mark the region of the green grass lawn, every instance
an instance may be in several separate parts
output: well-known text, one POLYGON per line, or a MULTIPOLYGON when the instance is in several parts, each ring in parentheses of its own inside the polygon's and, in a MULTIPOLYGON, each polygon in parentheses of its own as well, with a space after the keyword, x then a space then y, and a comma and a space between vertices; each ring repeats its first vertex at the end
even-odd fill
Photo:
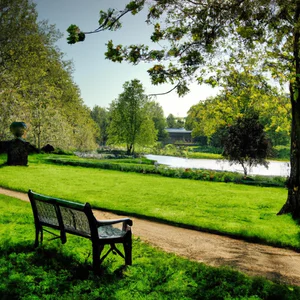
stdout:
POLYGON ((187 152, 186 155, 187 158, 200 159, 224 159, 224 157, 220 154, 211 153, 199 152, 187 152))
POLYGON ((104 299, 114 300, 119 299, 147 300, 168 299, 172 300, 219 299, 250 299, 254 300, 265 299, 296 300, 300 299, 300 288, 272 283, 262 278, 246 276, 229 268, 212 268, 199 263, 189 261, 171 254, 167 254, 151 247, 135 238, 133 242, 133 265, 122 270, 123 259, 118 256, 110 254, 103 263, 101 276, 94 275, 91 270, 91 244, 89 240, 69 235, 66 244, 62 245, 58 240, 48 241, 49 235, 45 233, 45 239, 43 245, 36 249, 33 248, 34 236, 34 229, 33 218, 30 204, 10 197, 0 195, 0 299, 18 300, 53 299, 61 300, 104 299))
POLYGON ((126 214, 154 218, 166 221, 242 237, 253 240, 275 245, 292 247, 300 249, 299 228, 290 215, 276 216, 276 214, 284 203, 288 192, 282 188, 269 188, 223 183, 177 179, 151 175, 78 167, 53 165, 45 163, 33 156, 30 160, 30 167, 14 167, 2 166, 0 173, 0 186, 27 192, 30 189, 45 194, 80 202, 90 202, 94 207, 103 208, 114 211, 120 211, 126 214))

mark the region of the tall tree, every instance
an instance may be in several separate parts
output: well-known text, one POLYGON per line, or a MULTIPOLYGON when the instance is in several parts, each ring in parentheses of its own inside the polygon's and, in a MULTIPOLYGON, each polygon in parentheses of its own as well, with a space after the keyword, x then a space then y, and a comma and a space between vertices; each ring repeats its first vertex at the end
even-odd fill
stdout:
POLYGON ((109 122, 109 117, 108 110, 104 108, 95 105, 91 111, 91 116, 97 125, 99 129, 99 134, 97 138, 97 141, 99 145, 106 145, 107 139, 108 139, 108 135, 107 130, 109 122))
MULTIPOLYGON (((294 217, 300 217, 300 92, 300 0, 233 0, 223 1, 219 0, 205 1, 177 0, 153 0, 148 8, 147 22, 154 25, 154 31, 150 39, 155 42, 165 40, 169 42, 169 46, 157 49, 151 49, 146 45, 133 45, 126 47, 108 42, 107 58, 117 62, 127 61, 136 64, 142 61, 158 61, 155 65, 148 70, 153 84, 158 84, 168 82, 177 82, 176 88, 179 95, 184 95, 188 90, 188 82, 194 77, 199 83, 206 82, 215 86, 223 75, 223 68, 224 60, 229 64, 238 66, 243 65, 245 59, 254 55, 259 55, 260 61, 256 66, 259 72, 268 72, 281 83, 289 82, 290 98, 292 115, 291 138, 291 169, 288 187, 288 199, 279 214, 292 212, 294 217), (167 67, 161 60, 171 58, 172 62, 167 67)), ((133 0, 127 4, 126 8, 120 12, 112 10, 106 12, 100 11, 99 27, 94 32, 105 30, 114 30, 120 28, 120 18, 127 13, 137 14, 148 3, 144 0, 133 0)), ((85 34, 74 24, 69 30, 68 43, 74 43, 84 39, 85 34)))
POLYGON ((24 121, 28 126, 27 140, 40 148, 47 143, 51 143, 55 147, 67 149, 81 148, 86 150, 96 148, 95 138, 96 130, 95 125, 83 104, 79 91, 73 81, 71 73, 72 71, 70 63, 63 60, 63 55, 54 44, 62 34, 45 21, 37 23, 37 14, 34 3, 29 0, 0 0, 0 103, 0 118, 1 122, 0 139, 8 139, 12 136, 9 131, 9 124, 14 121, 24 121))
POLYGON ((222 89, 218 95, 205 101, 202 101, 195 105, 189 110, 187 120, 187 126, 193 130, 193 136, 196 137, 205 135, 209 138, 217 132, 221 128, 229 124, 233 124, 237 118, 247 116, 254 108, 259 114, 260 122, 264 125, 265 131, 268 137, 272 141, 272 145, 285 144, 289 143, 290 126, 291 118, 290 111, 291 109, 289 100, 285 93, 277 88, 270 85, 265 77, 253 73, 249 67, 242 70, 231 69, 229 73, 223 76, 221 85, 222 89))
POLYGON ((143 145, 151 145, 155 142, 157 135, 153 120, 151 118, 147 113, 147 107, 148 99, 144 92, 144 89, 139 80, 136 79, 129 82, 125 82, 123 86, 124 91, 119 96, 116 100, 111 103, 110 110, 110 121, 108 131, 108 143, 116 144, 117 143, 125 143, 127 148, 127 154, 132 155, 136 144, 143 145))
POLYGON ((176 119, 174 115, 173 114, 169 114, 166 119, 167 124, 168 128, 176 128, 176 119))
POLYGON ((168 136, 168 134, 166 130, 166 124, 167 126, 166 120, 164 116, 164 112, 163 109, 157 102, 153 101, 149 101, 146 105, 146 110, 148 115, 150 116, 154 123, 155 128, 157 131, 157 137, 158 141, 162 141, 163 142, 168 136))

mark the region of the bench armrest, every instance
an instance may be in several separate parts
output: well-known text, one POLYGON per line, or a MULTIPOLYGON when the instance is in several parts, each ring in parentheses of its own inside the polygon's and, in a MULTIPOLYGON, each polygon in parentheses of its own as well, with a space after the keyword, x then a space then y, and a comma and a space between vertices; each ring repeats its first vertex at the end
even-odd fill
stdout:
POLYGON ((111 225, 119 223, 125 223, 130 226, 132 226, 132 222, 133 223, 131 219, 129 218, 121 218, 123 219, 119 219, 105 220, 101 221, 97 220, 97 223, 98 227, 103 226, 111 225))

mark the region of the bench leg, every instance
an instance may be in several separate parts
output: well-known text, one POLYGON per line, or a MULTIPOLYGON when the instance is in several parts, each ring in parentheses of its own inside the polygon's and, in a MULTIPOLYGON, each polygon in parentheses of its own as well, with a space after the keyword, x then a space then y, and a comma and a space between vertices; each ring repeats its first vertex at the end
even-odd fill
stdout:
POLYGON ((132 265, 132 241, 131 232, 127 232, 128 236, 123 244, 125 257, 125 265, 132 265))
POLYGON ((39 245, 39 233, 40 235, 40 241, 42 244, 43 238, 43 232, 42 228, 36 227, 35 234, 35 242, 34 247, 38 247, 39 245))
POLYGON ((100 270, 100 256, 102 251, 104 247, 103 245, 100 245, 96 243, 94 243, 92 247, 93 247, 93 269, 96 273, 97 272, 100 270))

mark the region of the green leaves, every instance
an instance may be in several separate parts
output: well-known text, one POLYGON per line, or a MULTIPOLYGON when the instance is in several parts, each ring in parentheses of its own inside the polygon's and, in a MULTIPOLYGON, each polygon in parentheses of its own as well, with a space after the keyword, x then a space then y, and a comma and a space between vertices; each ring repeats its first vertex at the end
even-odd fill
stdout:
MULTIPOLYGON (((55 45, 56 40, 61 37, 61 33, 55 29, 55 25, 50 25, 45 21, 37 22, 37 15, 32 1, 22 0, 9 0, 6 5, 7 9, 1 16, 0 28, 1 54, 5 59, 5 64, 0 66, 0 120, 3 120, 0 135, 3 140, 12 138, 8 125, 14 121, 24 121, 28 126, 26 140, 30 142, 39 148, 50 142, 55 147, 68 149, 80 148, 93 149, 95 145, 95 126, 86 108, 83 106, 78 87, 74 84, 71 73, 71 62, 62 60, 62 55, 55 45)), ((70 41, 80 40, 84 37, 76 25, 71 25, 69 31, 72 37, 70 41)))
POLYGON ((100 17, 98 22, 99 24, 99 28, 94 31, 96 32, 101 31, 106 29, 111 30, 113 31, 118 29, 121 28, 121 23, 120 23, 118 14, 114 9, 110 9, 106 12, 100 10, 100 17))
POLYGON ((167 79, 165 70, 165 66, 161 65, 155 65, 147 71, 151 78, 151 83, 155 85, 160 84, 167 82, 167 79))
POLYGON ((114 62, 121 62, 123 61, 122 52, 121 54, 122 46, 123 45, 117 45, 115 48, 111 39, 106 45, 107 45, 107 52, 105 52, 106 59, 109 59, 114 62))
POLYGON ((228 127, 228 133, 224 140, 224 156, 230 160, 228 161, 235 162, 241 164, 244 170, 244 175, 247 176, 247 166, 250 168, 259 164, 267 167, 268 163, 266 160, 268 154, 270 150, 270 144, 265 135, 264 129, 263 125, 259 123, 258 117, 257 113, 243 118, 238 118, 235 124, 228 127))
POLYGON ((144 0, 137 0, 129 2, 126 6, 126 10, 127 9, 132 12, 130 13, 133 15, 137 14, 141 9, 142 9, 145 2, 144 0))
POLYGON ((150 37, 153 42, 157 42, 163 38, 164 34, 164 33, 165 32, 161 31, 160 24, 158 23, 156 23, 154 27, 154 31, 151 37, 150 37))
POLYGON ((73 24, 68 27, 67 31, 69 34, 68 39, 67 37, 68 44, 74 44, 78 42, 84 41, 85 39, 85 35, 84 33, 80 31, 79 27, 76 25, 73 24))
POLYGON ((244 27, 238 27, 236 30, 239 35, 244 38, 251 38, 255 32, 254 28, 250 26, 246 26, 244 27))
POLYGON ((205 83, 211 85, 212 87, 216 87, 218 84, 218 83, 214 76, 210 76, 209 78, 204 81, 205 83))
POLYGON ((134 153, 134 148, 136 144, 145 145, 152 145, 156 139, 157 131, 155 128, 153 120, 149 116, 147 111, 148 105, 148 100, 144 93, 144 89, 139 80, 136 79, 129 82, 125 82, 123 86, 124 90, 115 101, 112 102, 110 108, 110 115, 111 119, 108 130, 109 137, 108 138, 108 143, 112 144, 125 143, 127 146, 127 153, 130 155, 134 153))

